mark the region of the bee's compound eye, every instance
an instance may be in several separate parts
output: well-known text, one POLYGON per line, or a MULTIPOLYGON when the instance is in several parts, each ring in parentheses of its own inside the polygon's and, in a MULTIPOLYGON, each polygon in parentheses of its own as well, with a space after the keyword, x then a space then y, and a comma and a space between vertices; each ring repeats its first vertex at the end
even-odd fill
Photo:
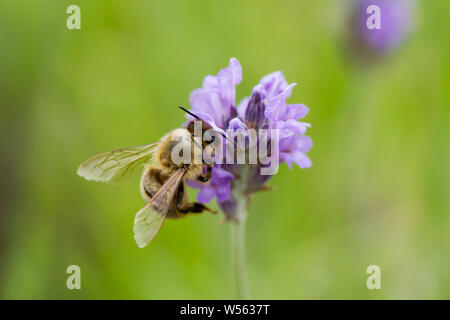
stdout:
POLYGON ((215 138, 209 131, 205 131, 204 136, 204 143, 207 145, 213 142, 215 138))
POLYGON ((194 129, 195 121, 191 120, 193 121, 191 121, 187 124, 186 129, 192 134, 194 133, 194 129))
POLYGON ((206 138, 204 143, 206 144, 204 145, 209 145, 213 144, 216 140, 216 138, 213 134, 212 136, 204 137, 206 138))

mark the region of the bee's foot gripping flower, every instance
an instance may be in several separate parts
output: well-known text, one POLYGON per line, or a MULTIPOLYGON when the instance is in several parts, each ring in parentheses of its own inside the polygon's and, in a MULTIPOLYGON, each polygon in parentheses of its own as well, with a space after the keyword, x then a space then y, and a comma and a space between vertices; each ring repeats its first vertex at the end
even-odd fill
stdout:
MULTIPOLYGON (((236 107, 235 100, 235 86, 242 81, 242 67, 237 59, 231 58, 228 67, 223 69, 215 76, 206 76, 202 87, 193 91, 190 97, 191 111, 200 118, 209 123, 214 130, 222 133, 232 131, 246 132, 251 130, 277 133, 277 144, 272 143, 273 137, 264 140, 260 134, 256 136, 256 146, 260 148, 266 146, 271 157, 276 156, 276 164, 286 162, 291 169, 293 162, 303 169, 311 166, 311 162, 306 154, 312 146, 312 140, 305 134, 310 125, 298 120, 306 116, 309 110, 304 104, 287 104, 286 101, 290 96, 295 83, 288 84, 282 73, 278 71, 265 76, 260 81, 253 89, 251 96, 243 99, 236 107)), ((240 199, 244 197, 245 201, 254 192, 267 189, 265 185, 271 174, 262 174, 260 170, 272 164, 259 160, 255 163, 231 164, 224 159, 223 164, 217 164, 213 167, 211 180, 206 184, 202 185, 192 182, 190 185, 201 189, 198 195, 198 201, 205 203, 216 197, 221 208, 224 212, 227 220, 240 221, 243 217, 239 213, 240 199)), ((249 143, 246 139, 248 152, 249 143)))

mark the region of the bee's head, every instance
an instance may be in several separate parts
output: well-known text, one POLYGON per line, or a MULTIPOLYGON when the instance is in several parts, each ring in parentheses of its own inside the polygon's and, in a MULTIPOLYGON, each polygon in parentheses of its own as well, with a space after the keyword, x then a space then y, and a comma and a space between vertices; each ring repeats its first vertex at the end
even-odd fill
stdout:
POLYGON ((229 139, 224 133, 220 133, 214 130, 211 125, 206 122, 196 115, 187 110, 183 107, 179 106, 179 108, 195 118, 195 119, 188 122, 186 129, 191 133, 193 137, 200 136, 202 143, 203 147, 207 146, 211 144, 220 144, 220 139, 218 139, 217 135, 220 135, 234 144, 235 142, 229 139))
POLYGON ((195 118, 195 119, 188 122, 186 129, 190 132, 193 137, 199 136, 202 142, 203 148, 210 144, 216 141, 215 132, 209 124, 205 121, 201 119, 196 115, 192 113, 183 107, 179 106, 179 108, 195 118))
POLYGON ((198 120, 196 119, 191 121, 187 124, 186 128, 191 134, 191 135, 195 137, 198 136, 201 138, 203 146, 209 145, 210 143, 214 142, 216 137, 215 137, 214 133, 215 133, 210 125, 206 122, 202 120, 198 120))

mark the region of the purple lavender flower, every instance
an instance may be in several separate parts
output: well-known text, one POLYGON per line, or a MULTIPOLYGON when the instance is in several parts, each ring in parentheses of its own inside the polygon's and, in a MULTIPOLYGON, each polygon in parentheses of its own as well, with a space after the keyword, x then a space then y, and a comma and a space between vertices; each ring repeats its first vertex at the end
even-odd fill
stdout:
MULTIPOLYGON (((286 162, 291 169, 294 163, 303 168, 311 167, 311 161, 306 155, 312 145, 312 140, 304 135, 310 125, 298 120, 306 116, 309 110, 304 104, 287 104, 286 101, 290 96, 295 83, 288 84, 281 72, 275 72, 263 77, 253 89, 251 96, 243 99, 236 108, 235 101, 235 86, 242 81, 242 70, 239 61, 231 57, 228 67, 223 69, 215 76, 210 75, 205 77, 202 88, 194 90, 190 97, 191 111, 209 124, 216 130, 223 132, 227 129, 237 130, 260 129, 277 129, 279 133, 279 150, 269 150, 278 154, 281 162, 286 162)), ((241 221, 242 217, 237 212, 241 197, 248 198, 252 193, 266 188, 265 184, 271 175, 261 175, 260 169, 268 164, 256 163, 258 164, 217 164, 213 167, 211 180, 207 184, 201 185, 191 182, 191 186, 201 188, 198 197, 198 201, 205 203, 216 197, 219 204, 224 213, 227 220, 241 221)), ((263 144, 259 139, 257 143, 263 144)))
POLYGON ((226 128, 230 120, 236 116, 235 103, 235 86, 241 82, 242 78, 242 71, 241 66, 238 60, 231 58, 228 67, 223 69, 215 76, 208 75, 204 79, 202 88, 197 89, 192 92, 190 96, 190 104, 192 108, 192 112, 202 119, 206 121, 216 130, 221 131, 226 128))
POLYGON ((401 44, 413 27, 413 10, 415 6, 415 0, 357 0, 356 3, 354 21, 352 28, 356 43, 359 49, 368 50, 376 54, 383 54, 392 50, 401 44), (367 26, 367 20, 370 15, 366 9, 371 5, 377 5, 380 9, 380 29, 369 29, 367 26))

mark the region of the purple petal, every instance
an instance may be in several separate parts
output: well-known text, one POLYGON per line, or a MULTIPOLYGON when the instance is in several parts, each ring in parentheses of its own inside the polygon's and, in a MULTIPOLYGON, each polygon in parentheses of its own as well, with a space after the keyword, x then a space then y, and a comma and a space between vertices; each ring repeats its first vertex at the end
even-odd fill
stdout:
POLYGON ((288 84, 281 71, 277 71, 263 77, 260 81, 260 82, 264 87, 267 93, 267 98, 269 99, 274 97, 278 95, 285 90, 288 85, 288 84))
POLYGON ((190 179, 192 180, 186 180, 186 183, 189 187, 197 189, 201 189, 201 188, 205 187, 205 183, 203 183, 195 179, 190 179))
MULTIPOLYGON (((223 120, 227 111, 223 106, 221 102, 220 98, 217 94, 214 89, 209 89, 201 88, 193 91, 190 96, 190 104, 192 107, 191 111, 195 114, 200 117, 199 113, 200 114, 209 114, 208 118, 212 119, 214 123, 220 126, 223 122, 223 120)), ((202 119, 206 121, 203 117, 202 119)))
POLYGON ((308 136, 300 136, 302 137, 297 137, 296 142, 296 149, 297 149, 301 152, 306 153, 310 150, 313 145, 312 139, 308 136))
POLYGON ((287 163, 290 169, 292 169, 292 163, 293 163, 297 164, 300 168, 304 169, 312 166, 312 163, 308 156, 307 156, 303 153, 299 152, 295 152, 283 155, 283 161, 287 163))
POLYGON ((241 129, 242 130, 247 130, 247 128, 245 124, 237 117, 235 118, 233 118, 229 123, 228 129, 230 129, 234 131, 237 130, 241 129))
POLYGON ((205 88, 214 89, 218 87, 218 84, 217 77, 210 75, 206 76, 205 77, 203 83, 203 88, 205 88))
POLYGON ((234 175, 218 166, 214 166, 216 167, 213 167, 212 176, 212 181, 222 182, 232 182, 230 181, 234 179, 234 175))
MULTIPOLYGON (((219 202, 227 200, 230 196, 231 192, 231 182, 235 177, 230 173, 218 166, 212 167, 212 177, 208 183, 200 185, 201 189, 197 196, 197 199, 199 202, 206 203, 210 201, 216 196, 219 202)), ((191 181, 187 181, 188 185, 195 187, 199 187, 198 183, 191 181)))
POLYGON ((213 188, 209 186, 204 186, 199 192, 197 196, 197 200, 202 203, 207 203, 213 199, 216 195, 216 190, 213 188))
POLYGON ((230 58, 228 69, 227 69, 229 74, 229 78, 233 84, 234 85, 239 85, 242 80, 242 68, 240 62, 235 58, 230 58))
POLYGON ((224 105, 233 106, 235 105, 235 86, 241 82, 242 78, 242 69, 240 64, 238 60, 234 58, 231 58, 228 67, 224 69, 220 70, 217 76, 218 87, 222 102, 224 105))
POLYGON ((302 135, 306 133, 308 127, 310 127, 309 123, 301 122, 291 119, 288 120, 284 121, 277 121, 272 124, 273 128, 280 129, 279 133, 280 139, 284 138, 285 137, 297 135, 302 135))
POLYGON ((304 117, 308 114, 309 110, 308 107, 302 104, 290 104, 292 105, 287 105, 283 114, 282 118, 283 120, 292 119, 296 120, 300 119, 304 117))
POLYGON ((279 143, 279 147, 281 152, 290 152, 293 150, 298 150, 301 152, 305 153, 309 151, 312 146, 312 139, 308 136, 291 136, 286 138, 280 139, 279 143))
POLYGON ((225 185, 218 187, 216 190, 217 199, 219 202, 223 202, 229 198, 231 194, 231 189, 229 185, 225 185))
POLYGON ((237 111, 238 115, 241 119, 244 119, 245 118, 245 114, 248 104, 250 100, 250 97, 244 97, 239 103, 237 107, 237 111))
POLYGON ((272 120, 280 120, 281 116, 283 113, 286 106, 286 104, 285 100, 289 97, 294 86, 296 86, 296 83, 291 84, 285 88, 285 90, 276 96, 270 99, 269 100, 266 107, 265 114, 266 117, 272 120))
POLYGON ((282 139, 279 144, 280 152, 280 159, 282 162, 286 162, 288 166, 292 169, 292 163, 296 163, 299 167, 304 168, 310 167, 312 165, 311 161, 305 154, 312 146, 312 141, 310 137, 304 136, 292 136, 287 138, 282 139))

